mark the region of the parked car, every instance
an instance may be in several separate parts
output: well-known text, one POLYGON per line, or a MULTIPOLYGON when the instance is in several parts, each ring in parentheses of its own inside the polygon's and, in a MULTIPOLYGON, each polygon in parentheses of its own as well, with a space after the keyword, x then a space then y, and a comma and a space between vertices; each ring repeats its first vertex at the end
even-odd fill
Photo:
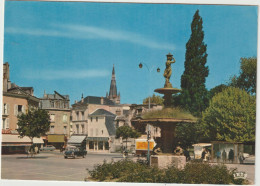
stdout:
POLYGON ((52 151, 56 149, 53 145, 48 145, 39 149, 41 150, 39 151, 52 151))
POLYGON ((87 151, 81 148, 76 147, 72 146, 68 147, 65 149, 64 155, 64 158, 67 159, 68 157, 77 158, 75 157, 80 157, 80 156, 84 158, 86 156, 87 152, 87 151))

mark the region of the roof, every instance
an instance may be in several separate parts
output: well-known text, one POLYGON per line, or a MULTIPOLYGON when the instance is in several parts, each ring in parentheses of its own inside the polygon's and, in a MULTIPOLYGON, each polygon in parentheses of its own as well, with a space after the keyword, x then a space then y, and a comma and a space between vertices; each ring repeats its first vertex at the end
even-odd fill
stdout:
POLYGON ((199 144, 194 144, 191 146, 199 146, 203 147, 207 146, 211 146, 211 143, 197 143, 199 144))
POLYGON ((96 110, 90 114, 88 115, 91 116, 97 116, 101 115, 110 116, 116 117, 116 115, 104 109, 98 109, 96 110))
MULTIPOLYGON (((74 104, 73 105, 73 106, 85 104, 99 104, 101 105, 101 97, 92 96, 88 96, 84 98, 83 101, 83 103, 81 100, 74 104)), ((103 101, 103 104, 102 105, 115 105, 115 103, 109 99, 104 97, 102 97, 103 101)))
MULTIPOLYGON (((31 143, 31 139, 29 137, 25 136, 22 138, 18 137, 20 136, 16 134, 2 134, 2 143, 31 143)), ((38 143, 42 144, 44 143, 42 138, 41 137, 39 138, 33 138, 33 143, 38 143)))
POLYGON ((63 95, 59 93, 56 91, 54 91, 54 94, 44 94, 44 97, 40 98, 43 99, 58 99, 65 100, 69 100, 69 95, 63 95))
POLYGON ((3 95, 10 96, 25 97, 38 102, 40 101, 39 98, 36 97, 32 95, 25 91, 27 90, 23 88, 26 88, 24 87, 20 87, 16 85, 16 86, 7 90, 7 92, 4 92, 3 95))
POLYGON ((81 136, 77 135, 73 136, 73 134, 69 140, 68 139, 68 144, 79 144, 83 142, 86 138, 86 136, 84 135, 81 136))
POLYGON ((106 127, 108 131, 110 137, 111 136, 116 135, 116 129, 114 123, 115 116, 106 116, 105 123, 106 127))

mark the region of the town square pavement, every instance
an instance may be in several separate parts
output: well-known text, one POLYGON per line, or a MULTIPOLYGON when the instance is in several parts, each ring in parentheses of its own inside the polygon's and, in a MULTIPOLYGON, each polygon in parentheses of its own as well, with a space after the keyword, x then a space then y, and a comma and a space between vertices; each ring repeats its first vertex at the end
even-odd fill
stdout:
MULTIPOLYGON (((75 159, 64 159, 63 154, 58 151, 51 152, 42 152, 33 158, 27 158, 27 155, 23 154, 6 155, 2 155, 1 172, 1 179, 16 180, 42 180, 55 181, 53 180, 62 181, 83 181, 88 175, 88 171, 85 169, 93 169, 95 164, 101 164, 105 160, 108 162, 113 160, 116 161, 120 160, 123 158, 121 154, 89 154, 84 158, 80 157, 75 159)), ((245 171, 250 182, 250 184, 254 184, 254 177, 255 170, 254 159, 248 159, 248 161, 241 165, 239 164, 226 164, 228 168, 237 168, 238 171, 245 171)))

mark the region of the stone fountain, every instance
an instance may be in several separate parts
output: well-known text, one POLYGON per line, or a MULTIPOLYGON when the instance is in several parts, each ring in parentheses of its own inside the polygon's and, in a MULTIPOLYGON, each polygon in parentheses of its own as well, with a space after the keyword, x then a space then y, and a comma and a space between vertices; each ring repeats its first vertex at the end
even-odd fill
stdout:
MULTIPOLYGON (((161 129, 161 138, 156 140, 157 145, 154 149, 155 155, 151 155, 150 160, 150 165, 156 166, 161 168, 166 167, 172 164, 179 168, 183 168, 186 163, 186 158, 182 154, 178 154, 174 153, 175 148, 175 140, 174 142, 175 134, 175 128, 178 123, 193 123, 194 121, 190 119, 165 118, 162 117, 158 118, 144 119, 132 121, 135 123, 143 124, 147 125, 148 124, 152 125, 161 129)), ((173 88, 170 82, 170 78, 172 73, 171 64, 175 63, 175 60, 172 54, 167 54, 166 68, 164 72, 165 82, 164 87, 153 90, 156 92, 164 95, 164 109, 172 107, 171 100, 173 94, 179 93, 182 89, 173 88)))

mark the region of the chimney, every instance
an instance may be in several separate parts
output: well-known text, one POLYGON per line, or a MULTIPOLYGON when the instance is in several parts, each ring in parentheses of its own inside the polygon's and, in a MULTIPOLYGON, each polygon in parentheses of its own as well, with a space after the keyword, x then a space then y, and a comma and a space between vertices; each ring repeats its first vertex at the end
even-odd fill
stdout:
POLYGON ((104 103, 104 99, 105 98, 101 97, 101 105, 105 104, 104 103))

